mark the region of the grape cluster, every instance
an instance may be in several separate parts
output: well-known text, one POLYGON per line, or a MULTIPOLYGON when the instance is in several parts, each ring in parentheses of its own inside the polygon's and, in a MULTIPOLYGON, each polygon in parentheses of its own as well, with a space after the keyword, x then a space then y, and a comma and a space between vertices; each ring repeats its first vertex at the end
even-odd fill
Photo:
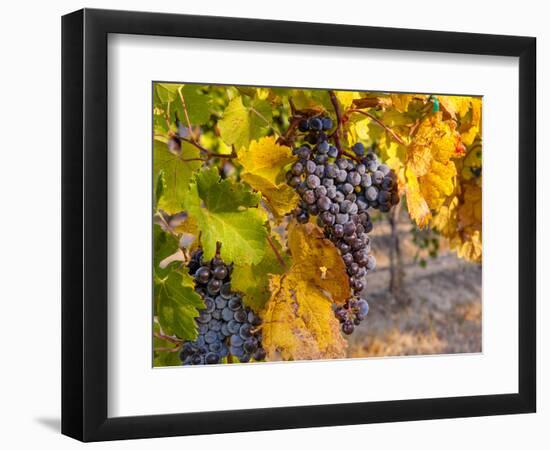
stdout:
POLYGON ((363 144, 359 142, 352 146, 350 154, 345 153, 330 143, 332 136, 329 132, 334 127, 331 117, 314 117, 301 120, 298 126, 299 131, 303 132, 305 143, 293 150, 298 159, 287 172, 287 183, 294 188, 301 197, 301 201, 294 214, 298 222, 307 223, 311 216, 316 216, 317 224, 324 229, 324 233, 338 248, 345 264, 354 295, 343 305, 335 308, 335 314, 342 325, 342 331, 346 334, 351 334, 356 326, 364 319, 368 312, 368 302, 359 296, 365 286, 364 276, 377 265, 375 259, 370 253, 370 239, 368 235, 374 227, 367 209, 372 208, 387 212, 399 201, 395 175, 387 165, 380 163, 372 151, 367 152, 363 144))
POLYGON ((217 364, 225 357, 231 356, 237 358, 242 364, 248 362, 252 359, 259 361, 265 359, 266 353, 262 346, 262 335, 255 329, 262 323, 260 317, 249 308, 244 305, 240 294, 231 291, 231 279, 232 265, 225 264, 219 255, 219 251, 209 262, 203 261, 203 250, 197 250, 192 255, 191 260, 188 265, 189 272, 195 276, 195 290, 202 296, 205 306, 196 319, 199 335, 195 341, 187 341, 183 344, 180 355, 183 365, 217 364))

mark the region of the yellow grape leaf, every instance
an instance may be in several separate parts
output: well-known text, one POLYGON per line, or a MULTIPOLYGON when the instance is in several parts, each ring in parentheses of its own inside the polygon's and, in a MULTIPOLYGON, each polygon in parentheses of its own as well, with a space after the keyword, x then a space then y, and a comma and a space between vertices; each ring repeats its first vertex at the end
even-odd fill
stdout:
POLYGON ((480 231, 475 231, 470 235, 469 234, 468 239, 461 243, 457 250, 458 256, 467 260, 480 263, 482 259, 482 240, 480 231))
POLYGON ((358 138, 362 140, 367 140, 370 138, 369 131, 369 125, 371 121, 371 119, 367 117, 364 117, 364 118, 360 120, 355 122, 355 131, 357 135, 358 138))
POLYGON ((338 322, 334 315, 331 302, 318 287, 301 278, 299 274, 291 270, 288 275, 272 275, 270 282, 271 297, 263 316, 263 345, 270 361, 281 359, 288 360, 296 360, 341 358, 345 356, 346 342, 341 335, 338 322))
POLYGON ((409 104, 413 100, 414 96, 415 95, 407 94, 390 94, 390 97, 392 101, 392 103, 396 110, 402 113, 407 112, 409 104))
POLYGON ((433 161, 427 174, 420 178, 420 190, 428 206, 431 210, 438 209, 443 203, 446 197, 452 194, 454 189, 454 178, 456 175, 456 169, 455 164, 451 161, 449 161, 445 164, 438 161, 433 161))
POLYGON ((241 174, 241 178, 253 188, 261 193, 273 213, 279 217, 284 215, 293 209, 299 201, 299 197, 293 188, 287 185, 284 178, 284 169, 287 165, 295 160, 289 147, 276 144, 275 137, 265 137, 257 141, 252 141, 248 148, 242 148, 238 153, 238 160, 245 170, 241 174))
POLYGON ((347 109, 351 106, 354 99, 356 99, 360 98, 358 92, 350 91, 335 91, 335 94, 343 110, 347 109))
POLYGON ((295 106, 299 110, 306 110, 315 111, 320 113, 330 106, 330 101, 328 95, 326 95, 326 91, 323 91, 323 96, 317 95, 313 95, 317 92, 313 90, 303 90, 299 89, 291 91, 291 96, 295 106))
POLYGON ((411 147, 408 158, 408 166, 414 173, 418 177, 426 175, 429 171, 431 167, 433 157, 431 147, 422 145, 411 147))
POLYGON ((271 276, 269 285, 271 295, 263 315, 264 321, 263 329, 264 345, 270 360, 283 359, 288 360, 334 358, 343 357, 346 344, 340 333, 339 325, 332 308, 333 303, 343 304, 351 295, 351 290, 343 261, 337 249, 323 234, 320 228, 310 223, 302 225, 292 222, 288 228, 287 241, 293 263, 287 274, 271 276))
POLYGON ((482 193, 481 188, 476 185, 469 184, 465 186, 463 196, 464 200, 459 209, 459 218, 461 226, 465 227, 478 225, 481 226, 482 216, 482 193))
POLYGON ((407 167, 406 172, 406 179, 407 181, 405 189, 408 210, 411 217, 417 224, 421 228, 427 225, 431 218, 431 214, 428 206, 421 192, 417 177, 411 169, 407 167))
POLYGON ((325 238, 322 229, 311 223, 301 225, 291 221, 288 229, 287 244, 291 254, 293 263, 292 271, 299 279, 307 281, 326 293, 334 303, 342 304, 351 297, 351 289, 343 260, 338 250, 331 241, 325 238))
POLYGON ((440 232, 445 237, 449 240, 451 249, 455 250, 458 256, 467 260, 480 263, 482 258, 482 237, 481 226, 482 215, 481 188, 476 184, 468 183, 457 188, 463 192, 461 196, 454 196, 443 205, 437 212, 432 222, 432 226, 440 232))
POLYGON ((456 233, 457 227, 457 210, 459 202, 459 198, 455 196, 447 200, 446 204, 442 205, 438 210, 432 222, 432 226, 438 230, 443 236, 449 237, 456 233))
POLYGON ((482 117, 482 113, 481 109, 482 105, 482 101, 481 98, 471 98, 471 105, 472 107, 468 116, 469 120, 464 120, 460 127, 461 137, 464 144, 468 146, 473 144, 477 136, 481 137, 482 117))
MULTIPOLYGON (((409 147, 409 157, 413 164, 415 160, 424 161, 426 158, 426 152, 430 151, 432 159, 445 162, 454 156, 460 141, 460 136, 456 130, 456 122, 448 120, 446 121, 442 120, 442 113, 438 112, 425 118, 420 124, 409 147)), ((424 168, 424 164, 418 164, 418 170, 414 169, 416 174, 419 176, 424 168)))
POLYGON ((454 119, 460 118, 464 116, 468 113, 471 103, 472 97, 456 96, 437 96, 441 107, 454 119))

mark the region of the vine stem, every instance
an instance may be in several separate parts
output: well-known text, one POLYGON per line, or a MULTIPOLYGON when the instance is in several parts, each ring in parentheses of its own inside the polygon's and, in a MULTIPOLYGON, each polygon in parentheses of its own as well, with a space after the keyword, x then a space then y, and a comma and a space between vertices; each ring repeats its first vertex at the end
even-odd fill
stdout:
POLYGON ((270 121, 262 114, 254 108, 255 107, 250 106, 250 110, 254 113, 266 123, 280 139, 281 135, 278 130, 276 130, 270 121))
POLYGON ((162 339, 170 342, 176 344, 181 345, 183 341, 179 339, 156 332, 154 332, 154 336, 160 339, 162 339))
POLYGON ((339 103, 334 91, 330 90, 328 92, 336 115, 337 121, 337 126, 332 136, 334 137, 335 145, 339 152, 342 153, 342 149, 340 139, 340 134, 342 123, 342 116, 339 103))
POLYGON ((406 146, 406 144, 402 138, 393 130, 379 119, 370 113, 359 109, 349 109, 348 112, 353 113, 357 113, 362 114, 368 117, 376 123, 383 128, 400 144, 406 146))
POLYGON ((269 235, 267 235, 267 240, 275 255, 278 260, 278 261, 283 268, 286 269, 286 265, 283 259, 277 249, 274 243, 269 235))
POLYGON ((188 111, 185 100, 180 88, 178 91, 179 96, 182 103, 182 108, 183 106, 184 113, 189 130, 190 134, 192 137, 193 142, 195 142, 195 140, 191 123, 189 117, 188 111))

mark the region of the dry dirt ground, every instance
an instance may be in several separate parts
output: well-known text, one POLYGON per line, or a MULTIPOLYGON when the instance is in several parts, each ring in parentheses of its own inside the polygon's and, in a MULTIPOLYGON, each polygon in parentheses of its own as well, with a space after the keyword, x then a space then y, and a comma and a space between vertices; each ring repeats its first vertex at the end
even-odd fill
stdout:
POLYGON ((372 247, 378 263, 375 271, 368 274, 366 292, 370 310, 367 318, 348 339, 348 357, 407 355, 480 352, 482 339, 481 265, 460 260, 443 245, 436 259, 428 259, 426 267, 422 267, 413 259, 417 249, 412 242, 409 222, 398 225, 405 273, 403 295, 395 298, 389 290, 390 273, 389 261, 390 228, 387 222, 376 224, 372 237, 372 247))

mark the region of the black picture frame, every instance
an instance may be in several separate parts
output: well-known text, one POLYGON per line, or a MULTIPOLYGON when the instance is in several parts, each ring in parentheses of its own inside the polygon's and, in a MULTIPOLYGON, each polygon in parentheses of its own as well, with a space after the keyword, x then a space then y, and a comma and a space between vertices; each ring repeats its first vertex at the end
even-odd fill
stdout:
POLYGON ((536 412, 536 38, 525 37, 262 20, 85 9, 62 17, 62 433, 83 441, 92 441, 357 424, 536 412), (519 380, 518 393, 474 396, 340 404, 109 418, 107 414, 108 385, 107 372, 107 301, 108 246, 107 213, 108 186, 107 181, 107 36, 111 33, 351 47, 508 56, 519 57, 519 292, 519 380))

